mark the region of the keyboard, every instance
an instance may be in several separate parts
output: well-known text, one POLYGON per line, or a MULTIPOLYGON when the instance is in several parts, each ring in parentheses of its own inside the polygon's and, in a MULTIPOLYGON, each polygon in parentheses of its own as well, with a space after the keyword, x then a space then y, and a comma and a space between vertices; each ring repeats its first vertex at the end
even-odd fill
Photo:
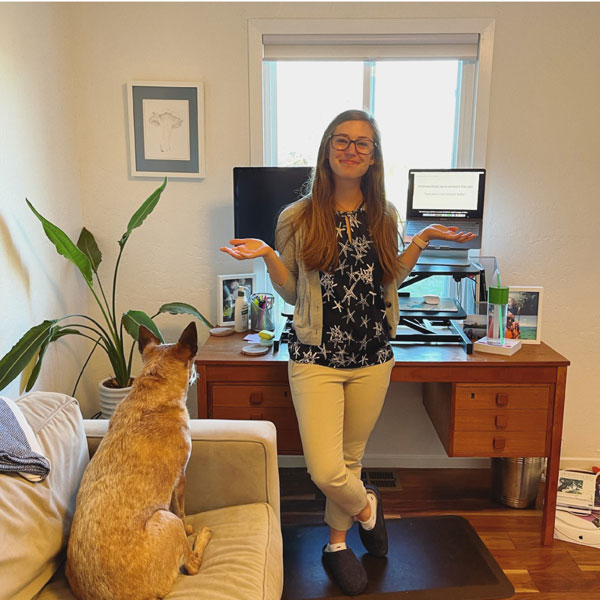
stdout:
POLYGON ((467 233, 473 233, 479 236, 479 229, 480 231, 479 223, 467 222, 460 222, 448 220, 441 220, 437 221, 432 221, 431 223, 412 221, 406 223, 405 236, 413 236, 430 224, 440 224, 446 227, 457 226, 461 229, 459 230, 467 233))
POLYGON ((428 256, 421 254, 416 264, 419 265, 448 266, 469 266, 471 263, 468 255, 461 257, 451 256, 453 257, 446 257, 442 255, 432 256, 428 256))

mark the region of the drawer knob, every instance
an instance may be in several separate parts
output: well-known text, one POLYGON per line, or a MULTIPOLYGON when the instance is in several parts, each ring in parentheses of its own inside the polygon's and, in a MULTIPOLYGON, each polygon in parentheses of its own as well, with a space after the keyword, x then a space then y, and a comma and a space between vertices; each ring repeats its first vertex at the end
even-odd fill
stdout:
POLYGON ((258 391, 255 391, 250 393, 250 404, 254 405, 258 405, 262 404, 262 392, 258 391))
POLYGON ((503 406, 503 407, 508 405, 508 394, 504 393, 498 393, 496 396, 496 405, 499 406, 503 406))
POLYGON ((494 438, 493 441, 493 446, 495 450, 501 450, 505 448, 506 442, 505 438, 494 438))
POLYGON ((507 427, 507 423, 508 421, 507 416, 503 415, 496 415, 495 420, 495 424, 496 428, 501 429, 503 429, 507 427))

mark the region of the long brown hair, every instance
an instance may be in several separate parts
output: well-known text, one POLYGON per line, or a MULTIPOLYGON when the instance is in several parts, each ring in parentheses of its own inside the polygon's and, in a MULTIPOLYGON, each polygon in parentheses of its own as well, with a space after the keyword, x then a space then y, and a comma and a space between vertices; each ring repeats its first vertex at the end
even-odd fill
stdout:
POLYGON ((338 125, 348 121, 367 121, 373 130, 375 146, 373 153, 374 162, 361 179, 360 186, 363 194, 369 227, 383 272, 383 282, 387 282, 395 276, 399 269, 397 214, 393 206, 386 202, 383 169, 383 162, 379 129, 373 117, 361 110, 348 110, 335 117, 325 130, 319 148, 316 167, 313 171, 310 183, 310 193, 304 198, 305 208, 300 213, 295 227, 304 227, 304 242, 302 252, 303 261, 309 269, 330 272, 338 266, 339 260, 335 222, 335 203, 334 198, 335 180, 329 162, 329 148, 330 138, 338 125))

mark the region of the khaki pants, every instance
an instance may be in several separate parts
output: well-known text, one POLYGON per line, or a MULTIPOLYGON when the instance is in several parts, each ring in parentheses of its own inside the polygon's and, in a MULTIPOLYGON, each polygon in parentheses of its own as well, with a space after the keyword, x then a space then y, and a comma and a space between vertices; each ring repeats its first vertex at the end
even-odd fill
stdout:
POLYGON ((308 471, 313 481, 326 496, 325 522, 332 528, 342 531, 349 530, 353 523, 353 517, 363 509, 367 502, 366 491, 361 479, 362 460, 367 442, 381 411, 389 383, 394 361, 390 360, 384 364, 352 369, 336 369, 318 365, 289 362, 288 370, 290 385, 308 471))

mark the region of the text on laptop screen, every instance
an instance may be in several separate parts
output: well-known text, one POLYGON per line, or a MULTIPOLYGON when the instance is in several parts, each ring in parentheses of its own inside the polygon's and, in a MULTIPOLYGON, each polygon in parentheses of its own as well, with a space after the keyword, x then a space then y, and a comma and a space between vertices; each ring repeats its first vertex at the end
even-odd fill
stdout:
POLYGON ((485 170, 411 170, 409 174, 409 191, 408 208, 411 217, 482 217, 485 170))

